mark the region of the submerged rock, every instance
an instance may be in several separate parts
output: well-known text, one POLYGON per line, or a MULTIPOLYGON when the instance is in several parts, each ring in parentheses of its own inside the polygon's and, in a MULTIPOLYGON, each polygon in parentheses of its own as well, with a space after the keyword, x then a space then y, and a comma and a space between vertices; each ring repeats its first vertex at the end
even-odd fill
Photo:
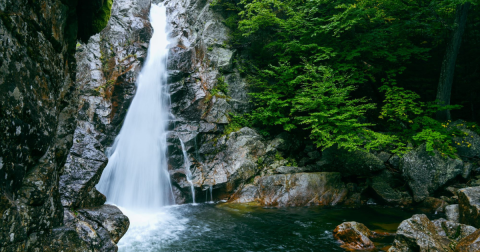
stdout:
POLYGON ((472 187, 461 189, 457 191, 459 199, 459 204, 460 222, 466 224, 471 225, 477 228, 480 228, 480 186, 478 187, 472 187))
POLYGON ((403 175, 413 193, 414 199, 416 202, 420 202, 449 181, 462 174, 463 172, 463 162, 459 159, 444 158, 435 151, 435 155, 431 155, 427 152, 425 143, 416 149, 408 153, 402 158, 400 167, 403 172, 403 175))

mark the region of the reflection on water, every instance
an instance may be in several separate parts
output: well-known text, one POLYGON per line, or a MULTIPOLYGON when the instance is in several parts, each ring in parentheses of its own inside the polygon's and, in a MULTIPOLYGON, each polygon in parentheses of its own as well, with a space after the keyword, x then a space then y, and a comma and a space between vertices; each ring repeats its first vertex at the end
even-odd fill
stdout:
MULTIPOLYGON (((415 213, 399 209, 371 206, 353 209, 349 208, 328 208, 316 207, 294 208, 264 208, 252 205, 238 204, 192 204, 163 207, 161 212, 140 214, 126 211, 122 209, 131 221, 131 227, 119 244, 119 252, 152 251, 327 251, 344 251, 333 238, 332 231, 339 224, 346 221, 355 221, 363 223, 373 231, 390 232, 395 232, 400 222, 412 216, 415 213)), ((382 244, 376 244, 379 249, 391 243, 393 239, 388 239, 382 244)))

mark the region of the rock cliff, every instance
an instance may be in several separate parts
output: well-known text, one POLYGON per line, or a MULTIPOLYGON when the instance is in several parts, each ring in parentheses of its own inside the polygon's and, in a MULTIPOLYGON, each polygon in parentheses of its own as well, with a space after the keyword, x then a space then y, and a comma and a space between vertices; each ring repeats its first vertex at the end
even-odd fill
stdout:
POLYGON ((78 102, 78 88, 75 81, 76 62, 74 57, 77 38, 87 38, 105 27, 103 20, 110 18, 111 1, 106 0, 66 1, 55 0, 33 1, 0 1, 0 52, 2 56, 0 60, 0 131, 2 135, 0 142, 0 251, 29 251, 43 247, 45 251, 54 251, 65 248, 69 251, 86 246, 74 230, 62 226, 64 213, 59 191, 59 179, 73 140, 78 102))

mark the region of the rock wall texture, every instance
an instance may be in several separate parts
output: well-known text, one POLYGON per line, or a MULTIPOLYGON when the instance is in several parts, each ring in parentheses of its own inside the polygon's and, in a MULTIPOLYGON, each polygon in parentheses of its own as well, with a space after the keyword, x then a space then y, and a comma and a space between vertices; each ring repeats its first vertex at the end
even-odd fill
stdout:
POLYGON ((230 30, 223 22, 226 17, 222 16, 222 10, 213 10, 210 5, 211 1, 188 0, 184 1, 171 0, 163 2, 167 8, 171 32, 171 48, 168 61, 169 81, 171 96, 171 111, 175 118, 170 125, 172 132, 168 138, 170 159, 169 166, 176 192, 182 194, 177 197, 186 200, 191 200, 190 190, 187 182, 181 146, 179 139, 183 141, 191 163, 190 169, 193 175, 193 182, 197 192, 212 187, 227 192, 232 192, 238 184, 251 177, 256 173, 251 170, 256 167, 255 163, 266 147, 261 136, 251 129, 243 129, 230 135, 223 135, 224 128, 229 122, 230 118, 229 113, 242 113, 248 111, 247 83, 239 70, 239 63, 243 57, 240 51, 229 46, 230 30))
POLYGON ((108 0, 65 1, 55 0, 29 1, 25 0, 1 0, 0 5, 0 128, 1 135, 0 140, 0 251, 29 251, 44 247, 46 251, 55 251, 59 248, 67 248, 76 242, 79 247, 85 246, 71 230, 63 228, 63 211, 59 191, 59 178, 73 140, 78 102, 75 81, 75 71, 76 65, 74 55, 78 31, 88 29, 83 33, 86 38, 93 34, 87 30, 97 23, 97 28, 103 28, 95 16, 87 17, 90 12, 109 11, 108 0), (70 245, 61 244, 68 240, 72 241, 70 245))

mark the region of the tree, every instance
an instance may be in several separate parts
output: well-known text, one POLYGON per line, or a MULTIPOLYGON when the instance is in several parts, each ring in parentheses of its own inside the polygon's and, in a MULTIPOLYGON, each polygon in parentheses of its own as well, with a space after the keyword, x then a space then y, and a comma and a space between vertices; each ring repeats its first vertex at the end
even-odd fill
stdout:
MULTIPOLYGON (((470 4, 469 2, 464 2, 466 3, 456 5, 456 11, 454 24, 454 28, 451 40, 448 44, 442 65, 437 91, 437 95, 436 99, 439 106, 445 106, 450 105, 451 92, 452 88, 454 74, 457 56, 461 45, 463 34, 464 33, 467 19, 467 15, 470 4)), ((444 110, 439 110, 436 115, 437 120, 445 121, 451 119, 450 110, 446 109, 444 110)))

